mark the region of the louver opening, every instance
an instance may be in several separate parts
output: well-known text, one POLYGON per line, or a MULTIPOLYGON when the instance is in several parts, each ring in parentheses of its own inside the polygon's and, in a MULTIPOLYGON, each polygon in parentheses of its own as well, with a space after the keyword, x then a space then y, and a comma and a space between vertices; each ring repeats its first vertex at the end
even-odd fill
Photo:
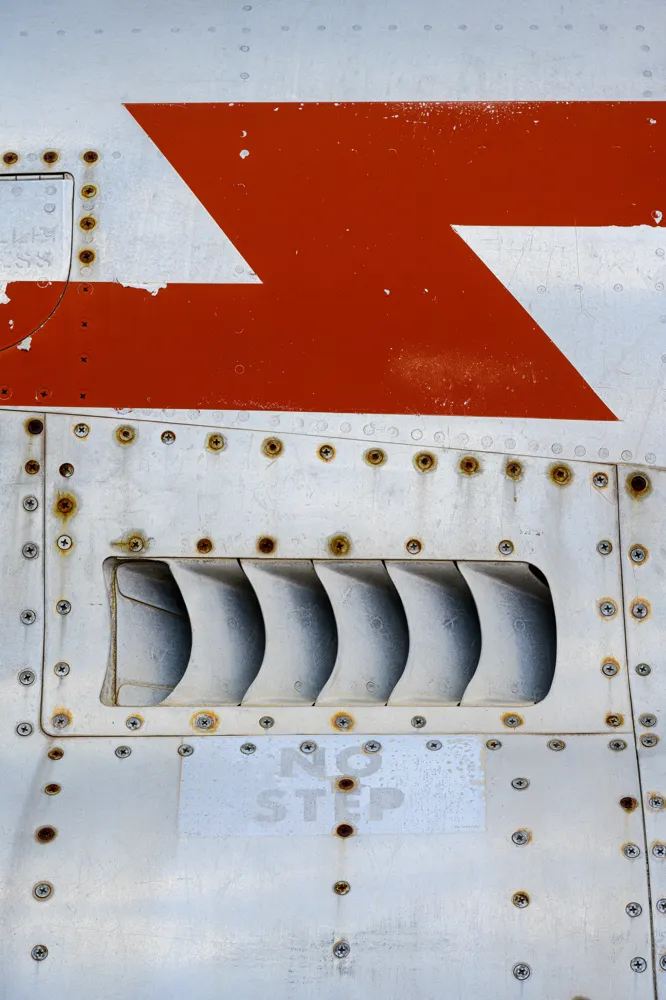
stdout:
POLYGON ((164 560, 108 560, 105 567, 110 582, 115 636, 102 700, 124 706, 175 705, 409 705, 518 706, 541 702, 552 685, 556 656, 556 625, 551 592, 542 572, 527 564, 514 562, 241 560, 168 559, 164 560))

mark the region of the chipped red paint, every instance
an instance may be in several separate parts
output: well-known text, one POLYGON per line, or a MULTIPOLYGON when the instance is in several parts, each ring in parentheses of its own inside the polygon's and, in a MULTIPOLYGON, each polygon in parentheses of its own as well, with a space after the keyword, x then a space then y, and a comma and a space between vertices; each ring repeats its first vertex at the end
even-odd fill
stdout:
MULTIPOLYGON (((615 417, 535 322, 450 227, 454 225, 651 225, 653 210, 663 201, 664 143, 649 122, 657 108, 649 103, 526 104, 360 104, 128 105, 128 109, 212 215, 261 279, 262 285, 171 285, 155 294, 97 282, 71 284, 53 318, 33 339, 32 350, 0 352, 0 382, 11 387, 13 404, 31 404, 39 387, 49 388, 51 405, 257 408, 595 419, 615 417)), ((13 309, 25 330, 27 311, 37 302, 34 286, 8 286, 13 309)))

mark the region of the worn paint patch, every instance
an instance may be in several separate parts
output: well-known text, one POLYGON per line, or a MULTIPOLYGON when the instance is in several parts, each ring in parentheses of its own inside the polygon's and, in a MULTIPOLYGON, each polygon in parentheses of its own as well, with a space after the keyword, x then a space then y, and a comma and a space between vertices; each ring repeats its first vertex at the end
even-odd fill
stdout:
POLYGON ((145 283, 133 282, 126 282, 120 281, 119 283, 122 287, 148 291, 151 295, 156 296, 159 291, 167 287, 167 282, 149 282, 145 283))
POLYGON ((0 305, 9 303, 10 299, 7 293, 7 289, 9 282, 0 282, 0 305))
POLYGON ((32 341, 32 334, 16 345, 18 350, 29 351, 31 347, 32 341))

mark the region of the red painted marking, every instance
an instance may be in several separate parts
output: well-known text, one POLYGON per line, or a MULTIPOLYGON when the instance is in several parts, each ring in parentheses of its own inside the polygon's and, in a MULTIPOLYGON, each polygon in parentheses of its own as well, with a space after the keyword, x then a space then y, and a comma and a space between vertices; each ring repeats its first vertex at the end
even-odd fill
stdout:
POLYGON ((598 419, 615 417, 528 314, 455 233, 450 225, 633 225, 651 222, 651 212, 662 203, 666 159, 662 131, 648 123, 662 108, 648 103, 517 104, 373 104, 130 105, 128 110, 166 156, 262 279, 263 285, 172 285, 155 296, 116 285, 94 284, 94 294, 82 296, 74 285, 29 352, 0 353, 0 382, 13 386, 12 403, 32 403, 38 385, 52 389, 51 405, 115 406, 226 407, 598 419))

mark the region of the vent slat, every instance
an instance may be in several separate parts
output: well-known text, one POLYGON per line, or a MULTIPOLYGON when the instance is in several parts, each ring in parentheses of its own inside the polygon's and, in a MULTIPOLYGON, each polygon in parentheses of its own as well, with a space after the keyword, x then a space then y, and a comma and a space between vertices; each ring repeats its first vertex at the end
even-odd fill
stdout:
POLYGON ((316 701, 316 705, 363 704, 385 704, 405 666, 408 649, 408 635, 405 614, 396 589, 381 561, 332 563, 327 561, 315 561, 315 569, 330 598, 338 630, 338 651, 332 674, 316 701))
POLYGON ((281 561, 243 560, 241 564, 256 593, 265 623, 266 635, 265 655, 257 676, 242 701, 245 705, 280 704, 293 705, 313 703, 331 673, 337 652, 337 634, 331 603, 310 561, 281 561))
POLYGON ((555 667, 556 641, 554 612, 549 588, 539 581, 526 564, 458 562, 458 566, 473 595, 480 621, 482 645, 478 667, 463 696, 461 705, 528 705, 542 700, 550 688, 555 667))
POLYGON ((192 629, 192 650, 185 674, 177 687, 164 701, 163 705, 239 704, 256 675, 262 660, 265 642, 263 620, 255 594, 237 560, 173 560, 168 562, 187 607, 192 629))
POLYGON ((480 625, 470 589, 453 562, 419 562, 387 561, 385 565, 403 603, 409 630, 409 653, 406 666, 389 699, 389 704, 401 705, 424 704, 455 705, 459 703, 473 674, 479 658, 481 647, 480 625))

